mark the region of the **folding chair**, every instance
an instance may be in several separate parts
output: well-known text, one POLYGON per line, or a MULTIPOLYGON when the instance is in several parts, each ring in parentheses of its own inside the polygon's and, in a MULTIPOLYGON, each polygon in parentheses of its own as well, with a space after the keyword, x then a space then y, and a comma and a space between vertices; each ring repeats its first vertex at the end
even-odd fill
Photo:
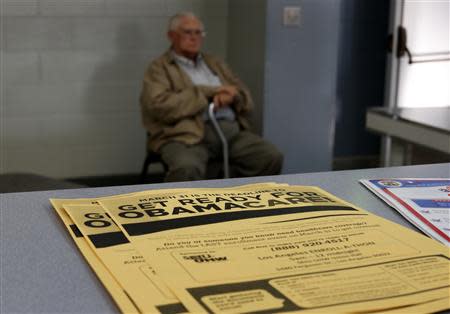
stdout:
MULTIPOLYGON (((220 139, 222 144, 223 166, 223 178, 230 178, 229 161, 228 144, 225 136, 218 123, 214 113, 214 103, 211 103, 208 108, 208 115, 211 122, 213 126, 215 131, 220 139)), ((164 169, 164 173, 168 171, 168 166, 164 162, 161 157, 159 153, 149 150, 148 149, 146 157, 143 164, 140 176, 140 183, 145 183, 149 166, 153 163, 161 163, 164 169)), ((147 138, 149 135, 147 133, 147 138)))
MULTIPOLYGON (((147 175, 150 164, 155 163, 161 163, 163 167, 165 174, 168 170, 168 166, 167 165, 162 159, 159 153, 155 152, 151 150, 147 150, 147 154, 144 161, 140 175, 139 179, 139 183, 143 184, 146 180, 147 175)), ((147 133, 147 140, 150 135, 151 134, 147 133)))

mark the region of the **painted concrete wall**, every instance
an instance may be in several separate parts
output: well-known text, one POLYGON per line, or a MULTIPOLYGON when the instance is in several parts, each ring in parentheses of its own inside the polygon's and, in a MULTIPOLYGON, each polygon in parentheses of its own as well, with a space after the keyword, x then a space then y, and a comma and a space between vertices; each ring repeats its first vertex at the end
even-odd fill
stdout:
POLYGON ((234 71, 248 87, 252 94, 255 105, 255 109, 252 117, 253 130, 257 133, 261 134, 262 130, 263 100, 265 69, 266 15, 266 0, 229 0, 228 21, 228 39, 227 60, 234 71))
POLYGON ((264 105, 264 136, 276 144, 285 155, 285 162, 284 173, 309 172, 330 170, 333 150, 335 108, 336 102, 336 85, 339 27, 340 1, 320 0, 267 0, 267 26, 264 105), (282 26, 283 6, 301 6, 301 20, 300 27, 282 26))
POLYGON ((145 154, 145 132, 141 125, 138 100, 143 72, 149 61, 167 49, 168 45, 165 35, 168 16, 178 11, 191 10, 203 18, 208 32, 205 48, 226 58, 227 50, 227 26, 228 0, 1 0, 1 100, 0 173, 13 172, 28 172, 61 178, 132 173, 139 172, 145 154))
POLYGON ((145 134, 140 122, 138 99, 143 71, 148 62, 167 48, 165 30, 167 18, 177 11, 192 10, 204 19, 207 28, 206 49, 225 57, 235 71, 250 88, 257 104, 253 119, 255 129, 277 145, 286 156, 285 173, 327 170, 331 166, 335 110, 337 114, 335 156, 357 155, 377 151, 377 138, 365 135, 362 116, 366 106, 377 104, 381 98, 385 55, 383 49, 388 0, 179 0, 0 0, 1 7, 0 150, 0 173, 23 171, 64 178, 71 177, 135 173, 139 171, 144 155, 145 134), (301 6, 301 27, 282 26, 282 7, 301 6))
MULTIPOLYGON (((339 10, 338 22, 334 26, 338 32, 337 47, 331 48, 337 57, 337 78, 335 82, 336 94, 336 118, 333 155, 334 160, 341 158, 346 159, 371 157, 379 153, 379 137, 365 130, 365 112, 368 107, 381 106, 384 100, 384 83, 386 59, 386 47, 389 7, 390 0, 347 0, 339 2, 331 1, 323 1, 322 7, 332 5, 325 10, 339 10)), ((266 59, 269 67, 265 67, 266 49, 277 52, 271 54, 289 63, 288 74, 291 67, 300 67, 305 61, 281 51, 290 45, 301 50, 305 42, 299 40, 300 36, 307 37, 307 33, 314 37, 315 26, 309 25, 304 29, 304 19, 300 28, 282 28, 280 7, 298 5, 304 9, 313 4, 302 1, 286 1, 275 8, 271 6, 272 11, 267 11, 267 0, 229 0, 228 46, 228 60, 252 90, 256 104, 255 124, 259 132, 263 129, 263 103, 269 99, 264 97, 264 82, 272 80, 269 76, 271 67, 284 66, 284 61, 266 59), (280 42, 272 41, 266 45, 266 39, 270 36, 277 36, 283 33, 283 45, 279 46, 280 42), (269 15, 278 20, 267 26, 269 15), (275 25, 277 29, 275 33, 268 28, 275 25)), ((282 75, 286 68, 280 68, 281 76, 273 80, 278 87, 267 86, 267 93, 286 84, 286 88, 296 90, 294 84, 286 79, 296 77, 296 83, 300 79, 307 82, 308 71, 314 74, 321 65, 303 69, 300 75, 293 73, 291 77, 282 75)), ((297 110, 293 104, 298 96, 288 92, 285 106, 290 110, 297 110)), ((282 137, 282 133, 277 135, 277 122, 268 117, 269 125, 265 128, 272 128, 275 135, 282 137)), ((331 131, 329 140, 322 138, 322 145, 327 153, 333 135, 331 131)), ((311 22, 310 10, 301 12, 306 20, 311 22)), ((296 134, 297 123, 293 124, 291 134, 296 134)), ((328 81, 328 91, 332 90, 333 81, 328 81)), ((321 117, 316 117, 315 122, 323 124, 321 117)), ((296 158, 295 163, 303 163, 302 158, 296 158)), ((333 55, 329 55, 329 66, 333 61, 333 55)), ((293 149, 288 148, 286 153, 291 156, 293 149)), ((310 52, 309 60, 313 59, 314 52, 310 52)), ((318 35, 320 39, 328 40, 328 38, 318 35)), ((304 166, 301 171, 311 171, 304 166)), ((307 129, 299 129, 304 133, 308 133, 307 129)), ((319 146, 311 149, 320 151, 319 146)), ((282 121, 278 124, 283 130, 282 121)), ((316 45, 320 50, 320 43, 316 45)), ((279 100, 284 99, 284 94, 279 100)))
POLYGON ((337 112, 334 157, 345 157, 375 155, 379 154, 379 137, 365 130, 365 118, 367 107, 383 106, 384 100, 384 83, 387 54, 387 44, 389 13, 389 0, 343 0, 341 4, 338 62, 337 101, 337 112))

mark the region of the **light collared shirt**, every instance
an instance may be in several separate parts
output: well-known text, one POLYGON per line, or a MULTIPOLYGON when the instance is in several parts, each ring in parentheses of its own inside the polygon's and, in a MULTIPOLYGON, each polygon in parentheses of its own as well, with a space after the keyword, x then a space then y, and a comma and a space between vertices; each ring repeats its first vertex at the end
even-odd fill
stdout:
MULTIPOLYGON (((189 77, 192 81, 194 85, 202 85, 207 86, 218 87, 222 85, 219 77, 212 72, 205 62, 201 54, 199 53, 195 62, 183 56, 181 56, 172 51, 172 54, 176 62, 180 67, 189 77)), ((236 120, 235 119, 235 114, 231 107, 224 107, 217 110, 215 114, 217 119, 224 119, 232 121, 236 120)), ((206 110, 203 115, 204 120, 209 120, 206 110)))

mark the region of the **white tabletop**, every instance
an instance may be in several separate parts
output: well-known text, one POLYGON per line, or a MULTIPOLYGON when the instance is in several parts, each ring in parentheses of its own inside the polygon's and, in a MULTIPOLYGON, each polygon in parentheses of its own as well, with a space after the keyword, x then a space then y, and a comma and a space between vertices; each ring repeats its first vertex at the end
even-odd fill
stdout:
POLYGON ((86 198, 133 192, 149 189, 184 187, 221 187, 260 182, 270 182, 287 183, 293 185, 313 185, 318 186, 339 197, 378 215, 413 229, 416 229, 394 210, 360 184, 358 180, 365 178, 450 178, 450 163, 442 164, 316 173, 299 174, 279 176, 177 183, 96 188, 0 194, 1 268, 1 302, 0 313, 97 313, 118 312, 117 308, 80 253, 50 203, 48 198, 86 198))
POLYGON ((390 117, 394 119, 400 119, 426 127, 432 128, 443 132, 450 133, 450 107, 439 107, 417 108, 394 108, 396 109, 381 107, 369 108, 369 112, 383 114, 390 117))

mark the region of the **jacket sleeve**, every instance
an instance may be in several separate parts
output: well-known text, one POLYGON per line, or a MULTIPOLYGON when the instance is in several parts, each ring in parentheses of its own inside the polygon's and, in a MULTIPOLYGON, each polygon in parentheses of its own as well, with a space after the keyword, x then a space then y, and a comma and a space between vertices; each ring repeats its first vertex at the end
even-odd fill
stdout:
POLYGON ((237 87, 239 92, 237 98, 234 103, 233 106, 236 112, 242 114, 246 114, 250 113, 253 109, 253 101, 249 90, 246 86, 233 72, 227 65, 226 63, 220 60, 217 60, 217 63, 223 73, 226 80, 231 84, 237 87))
POLYGON ((213 96, 216 88, 201 85, 188 87, 179 90, 175 90, 169 78, 167 71, 163 66, 156 63, 152 63, 147 70, 144 77, 143 85, 140 100, 142 106, 145 106, 155 119, 168 124, 174 124, 181 120, 192 117, 205 109, 213 96))

